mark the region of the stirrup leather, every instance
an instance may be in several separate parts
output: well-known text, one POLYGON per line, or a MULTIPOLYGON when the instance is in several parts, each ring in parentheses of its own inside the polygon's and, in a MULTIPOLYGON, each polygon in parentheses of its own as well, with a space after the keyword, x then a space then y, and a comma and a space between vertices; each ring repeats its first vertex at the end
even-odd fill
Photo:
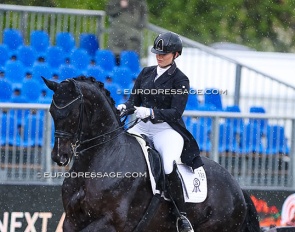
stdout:
POLYGON ((177 218, 176 223, 177 232, 194 232, 194 230, 190 222, 186 216, 182 215, 181 216, 177 218), (179 226, 180 223, 180 228, 179 226))

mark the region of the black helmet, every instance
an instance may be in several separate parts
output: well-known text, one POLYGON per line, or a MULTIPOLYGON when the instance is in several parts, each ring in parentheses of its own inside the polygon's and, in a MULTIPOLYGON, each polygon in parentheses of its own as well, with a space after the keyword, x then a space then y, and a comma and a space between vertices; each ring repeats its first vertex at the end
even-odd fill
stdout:
POLYGON ((151 48, 151 52, 155 53, 156 54, 167 54, 172 52, 178 52, 180 56, 182 52, 182 42, 180 38, 176 33, 171 32, 167 32, 165 33, 159 34, 155 39, 153 47, 151 48))

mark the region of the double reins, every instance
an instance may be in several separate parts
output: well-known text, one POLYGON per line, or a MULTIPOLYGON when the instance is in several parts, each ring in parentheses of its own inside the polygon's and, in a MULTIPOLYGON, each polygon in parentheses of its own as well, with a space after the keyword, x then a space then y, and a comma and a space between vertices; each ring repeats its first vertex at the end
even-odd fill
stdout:
POLYGON ((125 117, 123 121, 122 120, 122 125, 117 128, 113 130, 97 136, 86 140, 82 140, 82 129, 84 110, 84 97, 80 87, 74 79, 68 79, 65 81, 72 81, 74 84, 76 89, 79 94, 79 96, 64 106, 60 107, 55 102, 53 98, 52 103, 57 109, 63 109, 69 106, 80 99, 79 122, 77 130, 74 134, 69 132, 59 130, 55 130, 54 136, 57 138, 73 139, 75 142, 71 144, 71 149, 75 157, 77 157, 84 152, 95 147, 102 145, 111 141, 119 136, 125 132, 139 122, 138 119, 133 120, 125 124, 125 122, 129 114, 133 113, 134 109, 125 110, 120 116, 120 119, 125 117), (101 140, 101 142, 88 147, 82 150, 78 151, 79 147, 95 140, 101 140), (125 128, 123 128, 127 125, 131 125, 125 128))

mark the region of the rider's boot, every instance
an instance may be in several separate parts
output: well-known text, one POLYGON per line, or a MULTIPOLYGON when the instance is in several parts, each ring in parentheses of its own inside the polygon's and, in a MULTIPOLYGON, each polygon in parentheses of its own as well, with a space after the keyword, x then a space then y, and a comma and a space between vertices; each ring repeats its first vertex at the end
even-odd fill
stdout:
POLYGON ((190 222, 186 216, 186 214, 184 210, 184 199, 181 180, 176 170, 176 164, 174 164, 174 168, 172 173, 167 175, 166 176, 166 190, 170 199, 172 202, 174 206, 174 212, 177 218, 176 221, 177 232, 194 232, 194 230, 190 222))

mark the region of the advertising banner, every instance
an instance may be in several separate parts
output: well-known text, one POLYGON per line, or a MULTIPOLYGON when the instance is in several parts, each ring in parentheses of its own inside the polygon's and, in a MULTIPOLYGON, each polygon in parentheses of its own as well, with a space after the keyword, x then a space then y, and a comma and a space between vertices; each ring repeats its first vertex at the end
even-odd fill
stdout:
MULTIPOLYGON (((61 195, 61 186, 31 185, 0 185, 0 232, 17 232, 24 231, 28 232, 32 231, 45 232, 62 232, 62 225, 64 217, 61 195)), ((248 190, 257 210, 260 218, 260 227, 269 227, 274 226, 278 227, 283 226, 295 226, 295 193, 290 191, 276 191, 248 190)))

